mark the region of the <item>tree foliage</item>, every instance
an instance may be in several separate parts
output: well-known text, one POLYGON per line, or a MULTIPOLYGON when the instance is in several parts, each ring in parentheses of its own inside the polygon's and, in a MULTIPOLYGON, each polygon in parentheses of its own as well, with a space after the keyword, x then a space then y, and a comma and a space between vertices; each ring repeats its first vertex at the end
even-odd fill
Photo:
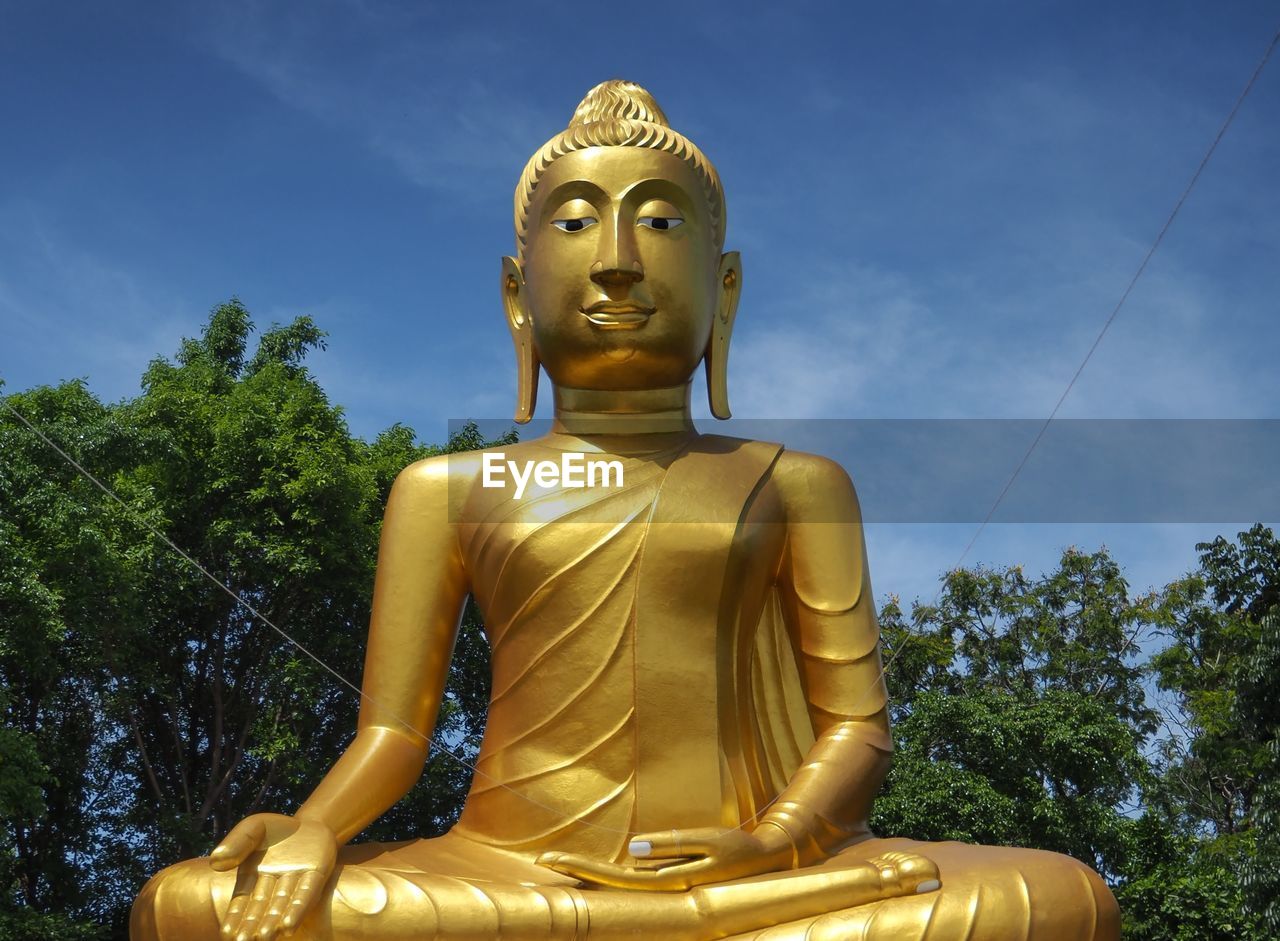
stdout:
MULTIPOLYGON (((353 735, 358 696, 232 598, 234 593, 353 683, 359 681, 383 505, 395 476, 404 466, 429 454, 485 446, 472 426, 440 449, 418 446, 410 429, 395 425, 369 443, 355 437, 304 365, 307 353, 324 345, 324 335, 305 317, 265 332, 249 354, 253 326, 247 310, 235 300, 215 308, 201 336, 184 341, 175 360, 156 359, 147 370, 139 397, 104 406, 79 382, 10 396, 7 402, 100 479, 125 505, 108 498, 4 410, 0 416, 0 651, 0 816, 0 875, 9 936, 63 930, 54 921, 33 926, 37 913, 58 913, 118 928, 132 896, 147 875, 178 859, 204 854, 231 824, 257 809, 296 807, 353 735), (231 591, 226 591, 152 534, 161 532, 231 591)), ((465 756, 478 742, 487 695, 487 663, 478 617, 467 612, 437 738, 465 756)), ((398 839, 444 830, 456 816, 469 774, 464 766, 437 749, 418 788, 372 835, 398 839)))
POLYGON ((1117 563, 1105 552, 1065 551, 1055 572, 1031 579, 1018 566, 947 573, 934 605, 915 604, 909 621, 895 600, 882 609, 897 754, 873 821, 878 830, 929 840, 951 839, 1056 850, 1089 862, 1110 880, 1122 905, 1126 937, 1141 939, 1257 939, 1276 937, 1280 853, 1276 678, 1280 673, 1280 640, 1274 608, 1280 568, 1280 542, 1261 525, 1231 541, 1223 538, 1199 545, 1200 567, 1150 596, 1131 598, 1117 563))
POLYGON ((1153 674, 1173 731, 1162 741, 1157 762, 1160 774, 1149 800, 1179 834, 1188 836, 1195 860, 1227 869, 1243 910, 1239 922, 1257 926, 1258 937, 1277 937, 1280 931, 1280 725, 1276 696, 1280 650, 1275 623, 1280 614, 1280 541, 1270 529, 1259 523, 1232 541, 1222 537, 1198 545, 1201 563, 1197 572, 1171 583, 1165 590, 1170 616, 1165 628, 1167 644, 1151 658, 1153 674))
POLYGON ((1032 580, 1019 567, 953 571, 946 576, 936 605, 915 605, 909 627, 898 605, 890 603, 881 614, 887 656, 897 658, 889 675, 897 754, 873 823, 879 831, 929 840, 954 840, 1045 848, 1076 856, 1109 876, 1121 870, 1128 821, 1124 810, 1134 802, 1145 768, 1140 748, 1157 723, 1144 701, 1137 636, 1154 617, 1153 599, 1131 599, 1118 566, 1105 551, 1090 554, 1068 549, 1055 573, 1032 580))
POLYGON ((1252 797, 1254 852, 1241 866, 1242 883, 1251 909, 1272 937, 1280 937, 1280 699, 1277 695, 1277 684, 1280 679, 1280 607, 1273 605, 1262 618, 1258 641, 1243 667, 1237 702, 1237 712, 1244 732, 1262 745, 1257 777, 1259 783, 1252 797))

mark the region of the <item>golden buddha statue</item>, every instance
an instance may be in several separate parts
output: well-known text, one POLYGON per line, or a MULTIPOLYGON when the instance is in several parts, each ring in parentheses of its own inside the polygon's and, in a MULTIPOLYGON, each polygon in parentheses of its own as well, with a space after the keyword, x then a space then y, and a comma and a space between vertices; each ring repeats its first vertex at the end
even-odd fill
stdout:
POLYGON ((772 444, 699 434, 690 420, 691 376, 705 359, 712 412, 727 418, 726 357, 743 278, 737 253, 722 254, 726 208, 716 170, 638 85, 611 80, 590 91, 568 126, 530 159, 514 195, 519 257, 503 259, 502 297, 518 360, 518 421, 532 417, 540 368, 555 389, 555 421, 548 435, 505 448, 504 459, 531 464, 577 454, 613 462, 624 485, 491 487, 484 453, 431 458, 403 470, 390 495, 382 534, 357 736, 294 816, 258 813, 235 826, 208 858, 185 861, 154 876, 134 904, 132 939, 538 939, 1075 939, 1119 937, 1117 905, 1099 876, 1075 860, 1048 852, 877 838, 866 823, 892 751, 878 635, 856 493, 838 464, 772 444), (471 789, 458 824, 443 837, 398 844, 343 845, 406 794, 423 769, 463 605, 470 594, 481 609, 492 654, 492 703, 471 789))

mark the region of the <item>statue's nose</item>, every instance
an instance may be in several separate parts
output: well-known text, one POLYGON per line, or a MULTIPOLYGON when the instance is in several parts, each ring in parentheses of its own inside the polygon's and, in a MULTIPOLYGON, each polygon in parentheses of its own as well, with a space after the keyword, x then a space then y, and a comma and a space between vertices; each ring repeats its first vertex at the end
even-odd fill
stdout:
POLYGON ((598 261, 593 264, 590 275, 592 281, 606 288, 615 288, 626 287, 644 280, 644 275, 642 267, 637 259, 630 267, 617 266, 605 267, 603 262, 598 261))
POLYGON ((633 226, 623 213, 617 212, 613 221, 607 221, 600 226, 600 238, 597 248, 596 260, 591 267, 591 280, 606 289, 623 290, 642 280, 644 275, 633 226))

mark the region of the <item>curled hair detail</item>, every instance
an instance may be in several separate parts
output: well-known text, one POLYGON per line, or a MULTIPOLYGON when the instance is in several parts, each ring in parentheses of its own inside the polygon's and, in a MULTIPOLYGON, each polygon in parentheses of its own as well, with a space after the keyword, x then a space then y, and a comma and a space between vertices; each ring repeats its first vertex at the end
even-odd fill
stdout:
POLYGON ((718 175, 711 163, 692 141, 667 126, 665 115, 648 92, 633 83, 613 80, 594 87, 579 105, 568 128, 546 143, 527 162, 515 192, 514 217, 519 258, 523 260, 528 238, 528 217, 538 182, 552 162, 566 154, 596 146, 633 146, 669 153, 687 163, 701 182, 708 203, 717 246, 723 245, 726 223, 723 191, 718 175))
POLYGON ((575 110, 570 126, 580 125, 612 119, 636 120, 666 126, 670 126, 666 116, 653 97, 647 90, 637 84, 616 79, 601 83, 590 90, 575 110))

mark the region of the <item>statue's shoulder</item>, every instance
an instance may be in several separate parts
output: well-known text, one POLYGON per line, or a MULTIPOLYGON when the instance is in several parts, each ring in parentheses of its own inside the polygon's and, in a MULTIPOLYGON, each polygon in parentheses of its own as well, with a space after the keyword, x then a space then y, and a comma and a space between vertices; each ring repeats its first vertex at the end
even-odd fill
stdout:
POLYGON ((420 508, 447 506, 450 520, 462 521, 470 515, 475 498, 482 492, 494 495, 489 500, 504 498, 502 489, 486 490, 480 486, 485 476, 487 462, 520 461, 544 456, 546 449, 539 446, 537 438, 530 441, 505 444, 479 450, 444 453, 424 458, 405 467, 397 477, 392 493, 392 503, 407 503, 420 508))
POLYGON ((852 487, 852 479, 842 464, 825 456, 797 450, 784 449, 778 459, 774 475, 784 475, 790 478, 800 478, 809 483, 816 483, 826 486, 845 486, 852 487))
POLYGON ((780 496, 788 519, 795 521, 806 520, 833 522, 857 522, 860 518, 858 499, 850 475, 840 463, 820 455, 788 449, 777 443, 717 435, 702 435, 691 449, 703 454, 722 455, 715 460, 751 461, 758 465, 769 464, 767 478, 780 496))
POLYGON ((392 504, 410 504, 421 508, 448 504, 451 518, 457 518, 456 513, 465 503, 475 481, 479 478, 485 451, 462 451, 433 455, 411 463, 401 470, 394 484, 391 496, 392 504))
POLYGON ((787 449, 779 455, 773 470, 772 480, 779 490, 789 518, 795 520, 811 519, 829 522, 853 522, 861 518, 855 487, 847 470, 838 462, 820 455, 787 449))
POLYGON ((401 472, 399 479, 405 480, 407 485, 423 488, 433 488, 445 485, 467 484, 479 478, 483 469, 487 455, 494 457, 517 457, 534 453, 537 447, 536 440, 494 446, 485 449, 444 453, 424 458, 405 467, 401 472))
POLYGON ((472 456, 479 452, 459 452, 434 455, 416 461, 406 466, 398 475, 395 486, 416 491, 431 491, 446 487, 455 478, 465 477, 473 460, 472 456))
POLYGON ((458 471, 458 463, 452 460, 457 455, 436 455, 413 462, 402 469, 395 479, 387 504, 388 519, 406 512, 417 515, 424 513, 431 517, 448 512, 452 508, 457 487, 453 485, 452 475, 458 471))

